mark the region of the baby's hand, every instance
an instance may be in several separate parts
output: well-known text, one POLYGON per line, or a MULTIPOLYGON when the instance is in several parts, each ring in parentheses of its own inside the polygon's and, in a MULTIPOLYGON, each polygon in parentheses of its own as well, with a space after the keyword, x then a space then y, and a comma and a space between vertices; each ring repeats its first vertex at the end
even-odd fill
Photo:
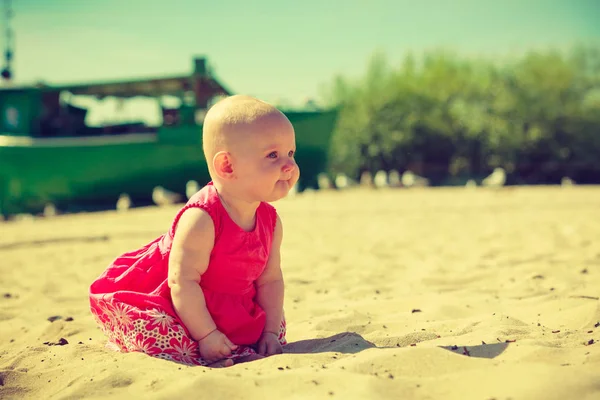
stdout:
POLYGON ((200 355, 210 364, 223 359, 231 355, 231 352, 237 349, 237 346, 232 343, 223 333, 217 330, 216 329, 198 342, 200 355))
POLYGON ((276 333, 270 332, 263 332, 260 339, 258 343, 258 354, 265 356, 270 356, 276 354, 281 354, 283 351, 282 346, 279 341, 276 333))

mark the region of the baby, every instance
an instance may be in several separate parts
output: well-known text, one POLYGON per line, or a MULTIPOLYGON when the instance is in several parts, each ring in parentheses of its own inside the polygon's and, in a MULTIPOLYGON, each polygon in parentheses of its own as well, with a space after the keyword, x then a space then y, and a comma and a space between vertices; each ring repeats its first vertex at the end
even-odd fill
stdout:
POLYGON ((207 112, 203 130, 203 148, 212 181, 195 194, 176 215, 169 231, 141 248, 118 257, 90 287, 90 301, 92 313, 114 348, 123 352, 138 351, 153 356, 191 365, 230 366, 234 363, 253 360, 282 352, 282 345, 286 344, 286 326, 283 311, 284 284, 280 264, 280 249, 283 232, 282 223, 273 206, 267 204, 286 196, 299 179, 299 169, 294 159, 295 145, 295 131, 285 115, 265 102, 247 96, 235 95, 220 101, 207 112))

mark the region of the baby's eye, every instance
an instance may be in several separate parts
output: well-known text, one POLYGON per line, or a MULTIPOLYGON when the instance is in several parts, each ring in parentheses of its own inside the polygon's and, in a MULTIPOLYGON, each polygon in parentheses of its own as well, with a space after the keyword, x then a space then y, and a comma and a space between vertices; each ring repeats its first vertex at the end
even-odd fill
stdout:
POLYGON ((293 157, 295 153, 294 151, 289 151, 288 156, 289 157, 293 157))
POLYGON ((270 153, 269 153, 267 157, 270 158, 277 158, 277 153, 278 152, 274 151, 270 153))

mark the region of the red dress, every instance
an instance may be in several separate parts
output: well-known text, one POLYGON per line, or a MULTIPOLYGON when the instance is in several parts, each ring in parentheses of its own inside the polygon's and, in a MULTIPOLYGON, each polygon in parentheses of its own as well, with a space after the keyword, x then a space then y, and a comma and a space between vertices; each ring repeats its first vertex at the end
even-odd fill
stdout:
MULTIPOLYGON (((230 358, 234 359, 254 353, 252 346, 258 341, 265 325, 265 313, 255 301, 255 281, 264 271, 270 252, 276 220, 276 210, 270 205, 262 202, 257 210, 255 229, 250 232, 243 231, 229 216, 222 204, 215 188, 211 182, 193 196, 177 214, 168 233, 162 235, 140 249, 126 253, 117 258, 90 287, 90 305, 93 316, 107 336, 112 347, 124 352, 139 351, 155 357, 171 360, 191 365, 207 365, 199 353, 197 342, 192 339, 187 329, 174 310, 167 281, 169 255, 177 224, 182 214, 188 209, 194 207, 201 208, 209 214, 213 221, 215 229, 215 241, 207 270, 202 276, 200 284, 205 297, 207 308, 219 330, 240 347, 230 358)), ((285 345, 285 319, 280 326, 279 341, 285 345)))

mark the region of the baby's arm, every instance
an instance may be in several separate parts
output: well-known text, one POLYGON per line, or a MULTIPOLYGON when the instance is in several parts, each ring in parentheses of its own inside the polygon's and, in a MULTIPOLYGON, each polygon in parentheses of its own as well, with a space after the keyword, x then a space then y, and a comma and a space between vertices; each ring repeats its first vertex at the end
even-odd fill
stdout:
POLYGON ((213 221, 205 211, 197 208, 192 208, 184 212, 178 223, 169 258, 169 271, 168 282, 174 307, 176 312, 195 340, 199 340, 205 337, 217 328, 207 309, 203 292, 199 284, 202 275, 207 269, 215 238, 213 221))
POLYGON ((283 230, 280 218, 277 215, 277 218, 272 245, 269 258, 265 269, 257 281, 257 302, 266 313, 266 322, 264 332, 270 332, 278 335, 283 315, 284 285, 282 272, 280 266, 280 251, 283 235, 283 230))

